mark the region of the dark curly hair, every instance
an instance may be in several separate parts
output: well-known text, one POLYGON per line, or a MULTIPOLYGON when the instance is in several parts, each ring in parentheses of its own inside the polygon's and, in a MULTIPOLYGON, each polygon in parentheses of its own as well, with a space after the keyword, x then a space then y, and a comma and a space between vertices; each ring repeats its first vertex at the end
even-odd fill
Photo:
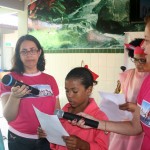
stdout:
POLYGON ((150 29, 150 12, 148 13, 147 14, 144 19, 145 24, 148 28, 149 31, 150 29))
POLYGON ((149 24, 150 24, 150 12, 148 13, 147 13, 144 19, 144 21, 146 25, 149 24))
MULTIPOLYGON (((135 39, 128 44, 130 44, 136 47, 139 46, 140 46, 140 45, 144 39, 142 38, 137 38, 135 39)), ((128 49, 128 56, 132 58, 134 57, 134 50, 130 49, 131 48, 126 48, 127 51, 128 49)))
POLYGON ((30 41, 34 42, 39 50, 41 50, 41 54, 38 61, 37 65, 37 69, 41 71, 44 71, 45 69, 45 63, 44 52, 42 47, 39 42, 34 36, 27 34, 28 35, 21 36, 18 40, 16 44, 15 53, 12 59, 12 66, 13 64, 11 71, 10 69, 11 73, 13 71, 21 74, 24 73, 25 69, 24 71, 24 66, 20 58, 20 52, 19 54, 21 44, 25 41, 30 41))

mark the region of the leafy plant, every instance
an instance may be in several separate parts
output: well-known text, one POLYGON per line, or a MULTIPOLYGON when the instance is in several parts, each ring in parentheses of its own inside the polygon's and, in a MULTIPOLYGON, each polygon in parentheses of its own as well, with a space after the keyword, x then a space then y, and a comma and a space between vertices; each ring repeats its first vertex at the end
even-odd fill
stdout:
POLYGON ((30 5, 29 4, 28 10, 28 14, 29 18, 33 19, 37 19, 43 21, 51 22, 52 20, 57 18, 60 17, 60 18, 64 16, 62 15, 65 15, 65 11, 66 9, 63 4, 64 0, 38 0, 36 1, 30 5))

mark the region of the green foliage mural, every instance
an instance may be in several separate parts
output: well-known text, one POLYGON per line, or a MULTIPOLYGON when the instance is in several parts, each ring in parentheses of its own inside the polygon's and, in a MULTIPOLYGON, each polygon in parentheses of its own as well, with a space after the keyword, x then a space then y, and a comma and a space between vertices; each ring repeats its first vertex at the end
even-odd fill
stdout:
POLYGON ((129 21, 129 0, 69 0, 37 0, 29 6, 28 10, 29 18, 29 23, 28 32, 38 38, 45 50, 55 50, 65 48, 69 49, 70 48, 114 48, 123 47, 124 36, 124 32, 135 31, 144 31, 144 24, 131 24, 129 21))

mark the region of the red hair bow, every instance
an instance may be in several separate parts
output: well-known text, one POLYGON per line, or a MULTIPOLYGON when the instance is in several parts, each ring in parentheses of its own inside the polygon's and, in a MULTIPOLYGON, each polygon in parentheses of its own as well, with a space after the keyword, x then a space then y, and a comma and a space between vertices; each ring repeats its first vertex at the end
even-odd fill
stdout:
POLYGON ((84 68, 87 68, 92 74, 94 81, 100 76, 98 75, 92 71, 88 68, 88 65, 85 65, 84 68))

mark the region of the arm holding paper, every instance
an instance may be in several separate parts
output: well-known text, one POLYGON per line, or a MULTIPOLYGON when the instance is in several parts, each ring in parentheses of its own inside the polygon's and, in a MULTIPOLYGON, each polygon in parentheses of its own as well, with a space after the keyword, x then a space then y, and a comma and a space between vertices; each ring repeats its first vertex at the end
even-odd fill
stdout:
MULTIPOLYGON (((102 105, 104 104, 102 102, 100 108, 103 107, 103 109, 102 110, 106 113, 108 117, 114 113, 115 113, 114 118, 110 118, 113 120, 111 121, 107 121, 99 120, 87 114, 83 113, 79 113, 78 115, 80 115, 86 118, 92 119, 100 122, 99 123, 98 129, 106 131, 108 131, 121 134, 128 135, 136 135, 141 133, 142 131, 142 129, 140 123, 140 118, 139 113, 140 109, 136 104, 136 108, 134 105, 135 110, 133 113, 133 117, 136 116, 135 118, 131 119, 131 121, 127 121, 123 121, 122 115, 124 115, 124 117, 127 117, 129 115, 121 113, 121 114, 114 110, 118 109, 119 112, 119 106, 124 106, 125 104, 125 98, 123 94, 119 94, 109 93, 102 92, 100 93, 103 98, 104 103, 106 103, 106 105, 102 105), (102 106, 110 106, 110 107, 106 109, 108 110, 104 110, 104 107, 102 106)), ((73 126, 74 125, 77 125, 83 128, 92 128, 84 124, 84 120, 81 120, 77 122, 76 121, 72 121, 73 126)), ((123 110, 122 112, 124 112, 123 110)), ((123 119, 125 120, 125 118, 123 119)))
MULTIPOLYGON (((91 120, 99 121, 99 125, 97 129, 105 131, 105 130, 111 132, 117 133, 130 136, 131 135, 137 135, 141 133, 142 132, 142 128, 140 122, 140 109, 137 105, 135 112, 133 113, 134 115, 132 120, 130 121, 107 121, 99 120, 90 115, 87 114, 82 112, 77 114, 80 115, 86 118, 93 119, 91 120)), ((89 129, 87 128, 92 128, 84 124, 85 123, 84 120, 79 120, 78 122, 74 121, 70 122, 74 125, 76 125, 82 128, 89 129)))
POLYGON ((100 109, 104 112, 105 112, 108 117, 110 121, 117 121, 130 120, 132 119, 132 115, 131 112, 127 111, 123 111, 127 108, 123 108, 123 110, 119 110, 121 109, 118 107, 122 107, 121 108, 125 105, 126 107, 125 95, 123 94, 117 94, 105 92, 99 92, 101 97, 102 97, 102 99, 100 105, 100 109))
MULTIPOLYGON (((82 147, 83 150, 83 148, 87 150, 89 149, 89 144, 87 144, 87 142, 78 137, 74 135, 70 135, 72 136, 62 136, 63 140, 65 141, 66 145, 67 148, 70 149, 74 147, 82 147)), ((38 127, 37 132, 39 138, 46 138, 47 136, 46 132, 40 127, 38 127)), ((56 148, 57 147, 56 144, 51 144, 51 148, 56 148)))

